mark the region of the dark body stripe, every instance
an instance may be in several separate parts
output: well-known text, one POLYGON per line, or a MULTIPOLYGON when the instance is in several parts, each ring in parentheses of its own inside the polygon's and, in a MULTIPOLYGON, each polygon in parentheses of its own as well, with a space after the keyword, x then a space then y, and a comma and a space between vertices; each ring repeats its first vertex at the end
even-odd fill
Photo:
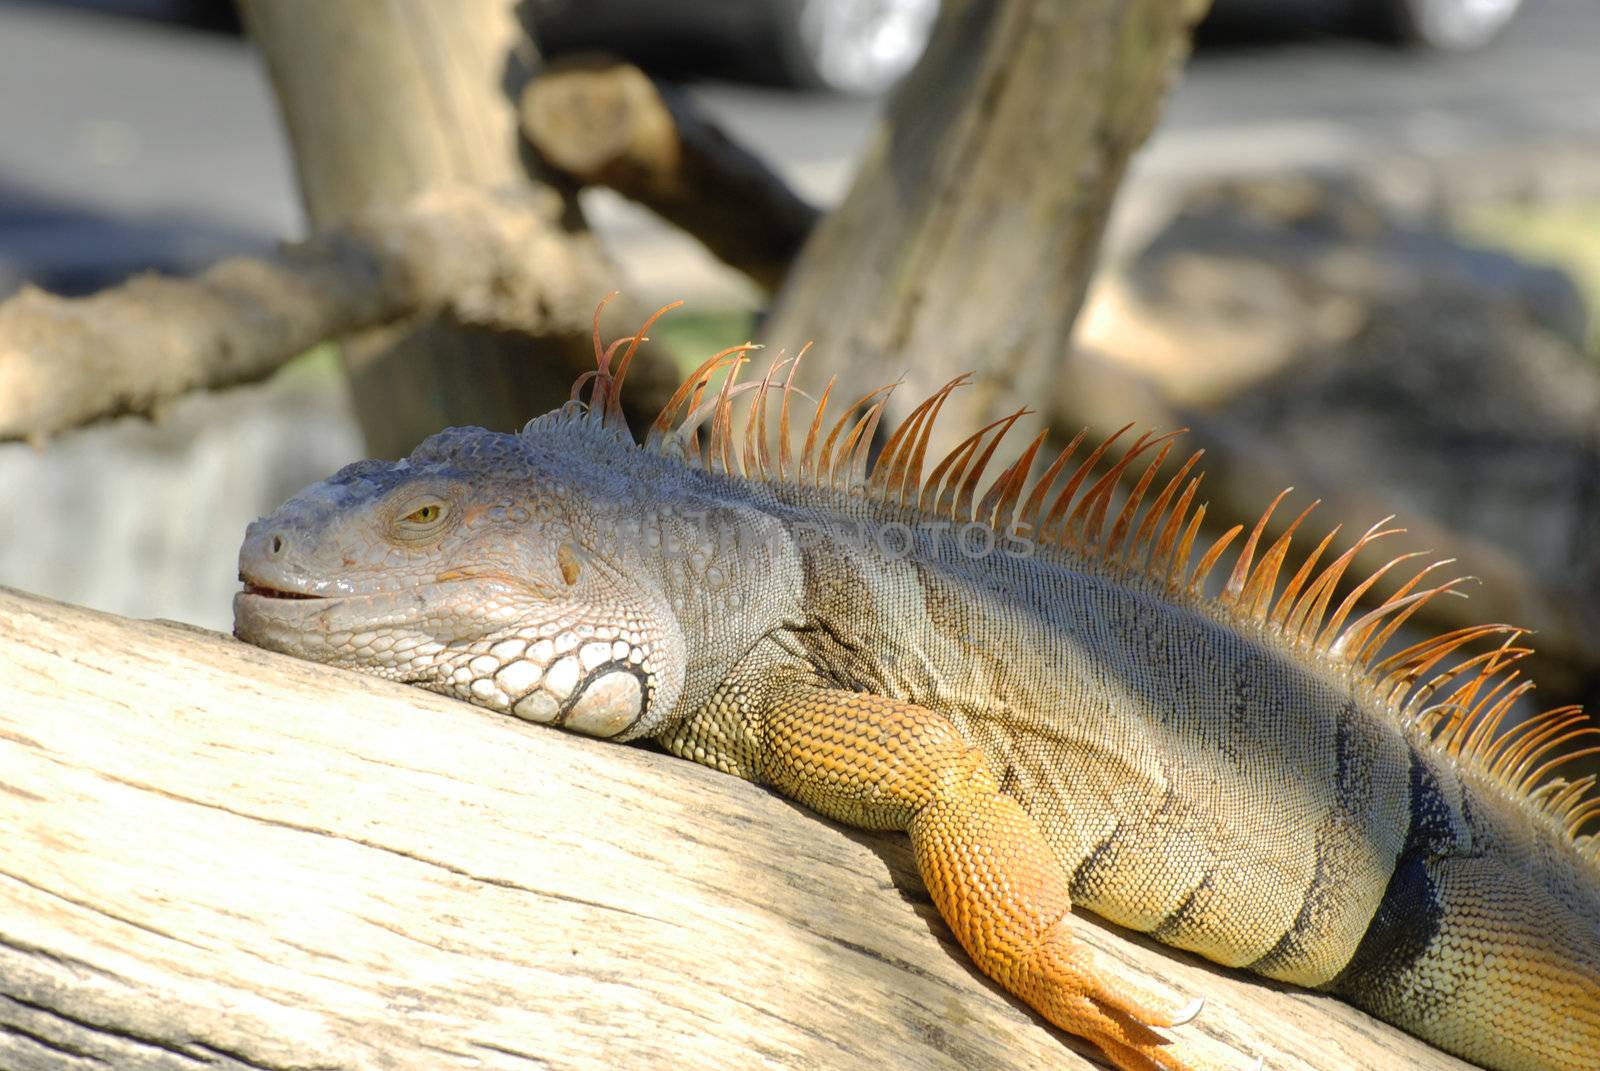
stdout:
POLYGON ((1373 921, 1348 965, 1325 988, 1382 1015, 1391 1015, 1403 1008, 1413 1020, 1429 1010, 1418 1003, 1427 1000, 1427 994, 1406 984, 1412 969, 1427 952, 1440 931, 1444 909, 1427 869, 1428 860, 1447 853, 1455 841, 1450 809, 1433 774, 1413 749, 1411 768, 1411 817, 1407 840, 1373 921))

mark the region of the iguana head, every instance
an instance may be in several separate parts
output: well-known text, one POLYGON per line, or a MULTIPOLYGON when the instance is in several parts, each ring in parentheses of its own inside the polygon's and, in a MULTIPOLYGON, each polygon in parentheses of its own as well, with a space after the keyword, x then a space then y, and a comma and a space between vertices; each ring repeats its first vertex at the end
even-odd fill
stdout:
MULTIPOLYGON (((273 514, 250 525, 239 556, 244 590, 235 596, 235 635, 270 649, 413 683, 540 722, 601 736, 629 738, 646 734, 672 711, 684 684, 683 632, 644 558, 644 541, 625 538, 628 518, 638 518, 639 479, 594 451, 566 449, 559 437, 454 428, 427 439, 404 461, 360 461, 299 493, 273 514)), ((618 454, 638 451, 619 442, 618 454)))

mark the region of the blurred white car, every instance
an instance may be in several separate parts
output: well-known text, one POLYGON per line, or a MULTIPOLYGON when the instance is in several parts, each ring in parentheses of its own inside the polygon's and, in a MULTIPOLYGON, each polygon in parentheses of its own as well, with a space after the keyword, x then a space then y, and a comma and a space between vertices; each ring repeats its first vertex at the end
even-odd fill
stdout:
POLYGON ((1373 5, 1381 24, 1400 39, 1447 51, 1471 50, 1484 46, 1502 31, 1521 6, 1522 0, 1381 0, 1373 5))
POLYGON ((591 48, 620 52, 657 69, 703 69, 710 64, 738 69, 743 74, 791 85, 858 95, 880 94, 907 73, 923 52, 939 9, 939 0, 533 0, 528 6, 541 46, 551 53, 591 48))
POLYGON ((1305 25, 1356 30, 1385 40, 1443 51, 1471 51, 1487 45, 1507 26, 1522 4, 1522 0, 1213 0, 1212 21, 1225 21, 1232 27, 1254 20, 1268 22, 1278 27, 1305 25))

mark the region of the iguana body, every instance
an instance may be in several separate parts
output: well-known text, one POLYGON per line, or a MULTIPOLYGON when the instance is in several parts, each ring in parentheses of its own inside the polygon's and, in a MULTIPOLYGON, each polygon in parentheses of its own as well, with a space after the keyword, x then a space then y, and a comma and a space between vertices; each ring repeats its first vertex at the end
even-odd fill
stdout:
POLYGON ((1141 438, 1103 478, 1090 474, 1109 442, 1073 471, 1062 457, 1030 484, 1038 439, 980 495, 979 476, 1014 418, 979 432, 923 477, 928 430, 952 384, 911 414, 866 473, 865 454, 882 403, 826 429, 820 405, 800 457, 788 456, 791 382, 762 381, 744 442, 730 435, 731 374, 718 398, 704 398, 708 378, 742 353, 719 354, 693 375, 639 448, 622 428, 615 397, 632 348, 613 375, 598 345, 592 397, 534 421, 519 436, 456 428, 425 441, 406 462, 354 464, 251 527, 243 548, 235 631, 258 644, 424 686, 541 722, 619 740, 653 738, 675 753, 774 787, 826 815, 867 828, 907 830, 935 903, 978 966, 1063 1028, 1093 1040, 1123 1069, 1200 1067, 1157 1031, 1184 1018, 1136 992, 1073 945, 1064 920, 1073 903, 1219 962, 1336 993, 1445 1049, 1498 1071, 1580 1071, 1600 1053, 1600 883, 1589 781, 1555 779, 1551 747, 1591 730, 1575 710, 1555 710, 1511 730, 1499 724, 1517 696, 1515 631, 1498 626, 1459 631, 1383 658, 1394 625, 1449 584, 1416 579, 1364 617, 1337 587, 1355 548, 1318 569, 1328 540, 1290 576, 1280 578, 1289 536, 1265 547, 1250 533, 1219 596, 1201 590, 1232 532, 1189 567, 1200 515, 1189 467, 1158 480, 1169 443, 1141 438), (1132 485, 1124 507, 1110 508, 1119 485, 1132 485))

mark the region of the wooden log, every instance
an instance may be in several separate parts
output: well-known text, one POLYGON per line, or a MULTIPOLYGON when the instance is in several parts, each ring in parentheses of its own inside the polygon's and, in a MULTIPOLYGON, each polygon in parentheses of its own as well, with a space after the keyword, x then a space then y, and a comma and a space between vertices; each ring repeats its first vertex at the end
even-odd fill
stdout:
POLYGON ((703 243, 713 254, 769 290, 777 289, 821 213, 801 198, 757 156, 734 141, 682 91, 658 84, 634 65, 603 55, 578 55, 552 62, 524 89, 520 108, 522 129, 544 163, 582 185, 602 185, 642 204, 703 243))
MULTIPOLYGON (((953 1068, 1088 1068, 1083 1052, 974 972, 929 904, 902 838, 843 830, 760 788, 653 751, 570 737, 417 690, 272 654, 191 627, 123 619, 0 589, 0 1029, 0 1066, 12 1071, 267 1069, 704 1067, 953 1068)), ((1077 930, 1090 947, 1171 989, 1208 996, 1208 1009, 1180 1034, 1213 1053, 1262 1053, 1275 1071, 1466 1067, 1334 1000, 1246 979, 1082 918, 1077 930)))

